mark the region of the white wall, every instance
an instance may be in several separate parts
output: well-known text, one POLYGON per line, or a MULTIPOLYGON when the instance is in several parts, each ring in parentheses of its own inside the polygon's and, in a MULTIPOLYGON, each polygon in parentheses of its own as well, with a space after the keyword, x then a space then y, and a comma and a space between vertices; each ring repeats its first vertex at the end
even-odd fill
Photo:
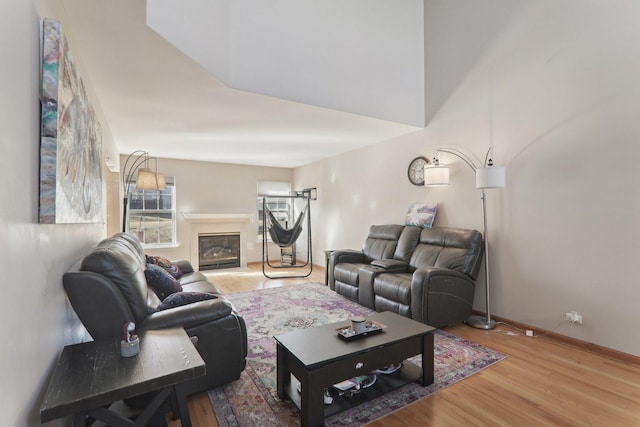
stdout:
POLYGON ((178 247, 169 249, 149 249, 147 253, 161 255, 171 259, 190 259, 190 223, 183 217, 183 213, 200 214, 252 214, 252 219, 248 234, 248 262, 257 262, 262 260, 262 246, 257 237, 257 182, 265 180, 291 182, 293 178, 293 169, 235 165, 219 163, 166 159, 158 159, 158 170, 168 176, 174 176, 176 180, 177 232, 178 247))
MULTIPOLYGON (((480 201, 470 169, 455 158, 440 156, 454 165, 449 188, 416 188, 406 178, 406 166, 415 155, 431 156, 436 146, 459 146, 481 157, 493 140, 496 163, 507 165, 507 188, 488 191, 489 233, 491 246, 492 298, 493 314, 639 356, 640 342, 634 338, 640 315, 637 308, 640 297, 635 266, 640 242, 640 204, 636 188, 640 175, 636 162, 640 155, 640 26, 640 3, 632 0, 609 2, 589 0, 488 1, 487 7, 508 7, 498 16, 461 26, 455 24, 465 20, 465 0, 427 0, 425 12, 430 21, 446 20, 450 24, 426 26, 426 39, 456 40, 456 61, 446 49, 427 52, 427 70, 442 61, 451 68, 442 81, 449 92, 425 129, 412 135, 295 169, 295 187, 317 186, 319 197, 314 206, 314 249, 359 248, 370 224, 401 221, 408 205, 419 200, 438 201, 441 207, 435 225, 482 229, 480 201), (576 310, 585 318, 582 327, 563 320, 565 312, 576 310)), ((484 281, 481 272, 474 307, 483 311, 484 281)))
POLYGON ((231 87, 300 102, 416 126, 424 126, 424 93, 423 0, 325 0, 321 2, 293 0, 258 1, 254 0, 196 0, 178 8, 172 0, 147 0, 147 23, 152 28, 231 87))
MULTIPOLYGON (((52 366, 63 346, 85 338, 84 331, 68 306, 62 287, 62 274, 87 250, 104 236, 104 224, 38 225, 39 152, 40 130, 39 95, 39 19, 45 17, 56 18, 56 3, 18 0, 5 0, 0 5, 0 37, 3 57, 11 59, 3 62, 0 81, 0 144, 3 154, 0 158, 0 168, 3 184, 0 188, 3 202, 0 206, 0 232, 2 268, 2 292, 3 304, 0 317, 3 345, 0 354, 0 410, 4 426, 39 426, 39 408, 52 366)), ((106 149, 111 143, 107 136, 106 149)))

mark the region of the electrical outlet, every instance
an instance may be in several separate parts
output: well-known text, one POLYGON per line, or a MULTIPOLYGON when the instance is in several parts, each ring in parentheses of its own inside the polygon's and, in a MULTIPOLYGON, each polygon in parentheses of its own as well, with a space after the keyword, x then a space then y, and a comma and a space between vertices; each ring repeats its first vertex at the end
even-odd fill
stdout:
POLYGON ((571 311, 573 312, 567 312, 565 315, 565 319, 573 323, 583 324, 582 315, 575 311, 571 311))

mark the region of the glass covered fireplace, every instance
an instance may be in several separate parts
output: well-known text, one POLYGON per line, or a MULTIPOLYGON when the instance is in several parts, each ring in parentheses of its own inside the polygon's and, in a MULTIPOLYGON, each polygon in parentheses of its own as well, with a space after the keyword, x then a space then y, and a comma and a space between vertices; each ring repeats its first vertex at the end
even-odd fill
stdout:
POLYGON ((207 234, 198 234, 199 269, 204 270, 219 269, 236 267, 240 267, 240 233, 209 233, 207 234))

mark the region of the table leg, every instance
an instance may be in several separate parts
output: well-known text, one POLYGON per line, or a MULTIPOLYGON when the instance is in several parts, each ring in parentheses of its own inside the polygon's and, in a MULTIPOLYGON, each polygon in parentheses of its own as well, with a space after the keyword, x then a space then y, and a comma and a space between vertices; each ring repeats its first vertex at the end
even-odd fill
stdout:
POLYGON ((291 375, 286 362, 285 354, 285 350, 280 343, 277 343, 277 394, 280 399, 284 400, 286 396, 285 388, 287 387, 291 380, 291 375))
MULTIPOLYGON (((143 426, 149 424, 157 425, 159 423, 153 421, 152 417, 157 416, 157 411, 167 399, 172 391, 173 387, 168 387, 158 392, 141 412, 137 416, 135 420, 130 419, 117 412, 112 411, 109 406, 98 407, 74 416, 73 423, 73 427, 86 426, 85 418, 89 416, 96 420, 99 420, 111 426, 118 427, 126 427, 143 426)), ((186 421, 186 425, 183 417, 182 424, 183 427, 190 427, 190 423, 188 411, 180 414, 182 418, 186 413, 186 421)))
POLYGON ((173 395, 173 400, 175 401, 181 422, 181 427, 191 427, 191 423, 186 394, 180 392, 178 386, 174 386, 172 391, 173 395))
POLYGON ((84 412, 83 413, 75 414, 73 417, 72 427, 85 427, 86 415, 84 412))
POLYGON ((423 336, 422 364, 422 370, 423 374, 422 379, 422 385, 426 386, 434 383, 434 337, 433 333, 429 333, 423 336))
POLYGON ((324 389, 322 385, 319 381, 321 378, 317 375, 307 373, 301 381, 301 427, 320 427, 324 426, 324 403, 323 401, 324 389))
POLYGON ((152 399, 142 411, 138 415, 136 419, 136 424, 143 425, 152 418, 161 405, 165 402, 172 392, 173 387, 169 387, 159 391, 152 399))

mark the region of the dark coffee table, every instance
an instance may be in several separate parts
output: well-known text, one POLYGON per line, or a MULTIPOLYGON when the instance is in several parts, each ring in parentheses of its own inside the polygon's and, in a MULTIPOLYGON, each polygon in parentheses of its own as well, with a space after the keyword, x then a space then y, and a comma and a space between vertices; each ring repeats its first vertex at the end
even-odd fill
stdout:
POLYGON ((86 417, 93 417, 114 426, 144 425, 164 401, 171 396, 174 402, 183 427, 191 426, 186 397, 177 391, 176 386, 186 381, 205 375, 205 363, 182 327, 140 333, 140 352, 137 356, 125 358, 120 355, 120 340, 105 342, 90 342, 65 346, 57 361, 40 410, 42 423, 73 414, 73 426, 84 426, 86 417), (153 391, 159 391, 134 422, 108 409, 111 403, 153 391))
POLYGON ((371 390, 378 389, 379 394, 385 393, 404 384, 417 380, 424 386, 434 383, 434 338, 432 333, 435 328, 390 312, 374 313, 366 318, 386 325, 382 333, 347 342, 338 336, 336 329, 349 325, 350 321, 345 321, 291 332, 275 336, 277 347, 277 393, 282 400, 288 396, 301 409, 301 427, 323 426, 325 417, 354 405, 345 402, 335 402, 325 406, 323 401, 324 389, 344 380, 369 373, 379 368, 402 361, 409 357, 422 354, 422 368, 405 361, 399 375, 394 375, 395 384, 372 385, 371 390), (296 391, 297 382, 292 380, 292 375, 300 382, 301 392, 296 391))

